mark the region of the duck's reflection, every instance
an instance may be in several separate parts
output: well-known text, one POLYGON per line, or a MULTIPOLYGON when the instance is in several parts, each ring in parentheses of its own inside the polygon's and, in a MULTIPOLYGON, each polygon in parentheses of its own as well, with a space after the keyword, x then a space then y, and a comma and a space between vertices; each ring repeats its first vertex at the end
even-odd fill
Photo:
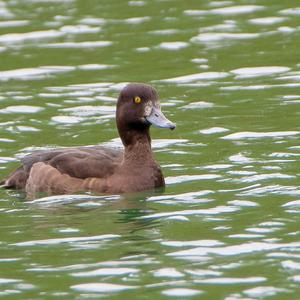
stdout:
MULTIPOLYGON (((147 201, 149 197, 153 196, 153 192, 144 193, 146 192, 137 194, 124 196, 117 202, 115 204, 118 208, 115 223, 120 224, 123 232, 122 239, 127 245, 124 249, 123 256, 148 255, 152 256, 158 254, 157 246, 152 245, 155 240, 161 238, 160 225, 160 221, 156 219, 144 219, 142 217, 153 213, 154 207, 147 201)), ((156 190, 156 194, 162 192, 156 190)))
MULTIPOLYGON (((156 225, 157 225, 157 221, 146 219, 140 217, 150 214, 148 213, 153 213, 153 208, 149 206, 147 199, 153 195, 153 191, 152 193, 148 192, 144 192, 142 193, 123 196, 117 204, 119 210, 118 215, 119 217, 117 221, 119 223, 123 223, 127 224, 132 225, 132 233, 146 228, 151 228, 156 225)), ((161 190, 155 192, 156 194, 161 193, 161 190)))
POLYGON ((99 230, 101 231, 112 232, 123 235, 131 235, 143 230, 156 228, 160 223, 156 220, 140 218, 153 212, 154 208, 147 200, 154 195, 159 195, 163 192, 162 188, 154 191, 121 195, 110 195, 100 196, 87 194, 79 195, 64 195, 45 197, 27 202, 32 211, 37 211, 44 214, 44 218, 37 220, 38 224, 44 223, 43 226, 61 226, 74 227, 75 224, 85 230, 92 231, 99 230))

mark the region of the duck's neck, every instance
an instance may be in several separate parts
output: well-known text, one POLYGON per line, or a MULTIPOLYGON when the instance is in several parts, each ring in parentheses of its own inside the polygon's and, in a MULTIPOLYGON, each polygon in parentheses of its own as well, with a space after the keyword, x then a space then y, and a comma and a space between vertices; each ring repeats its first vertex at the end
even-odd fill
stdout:
POLYGON ((124 155, 124 159, 123 163, 130 163, 131 166, 136 165, 145 165, 148 163, 153 163, 154 159, 153 154, 151 147, 151 140, 149 132, 149 127, 142 130, 134 130, 134 129, 126 131, 126 136, 121 136, 125 148, 124 155))

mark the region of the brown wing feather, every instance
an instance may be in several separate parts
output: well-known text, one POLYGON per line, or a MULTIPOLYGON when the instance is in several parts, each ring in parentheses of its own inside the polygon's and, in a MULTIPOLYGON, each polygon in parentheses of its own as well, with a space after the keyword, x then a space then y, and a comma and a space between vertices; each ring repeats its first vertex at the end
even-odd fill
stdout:
POLYGON ((101 178, 106 177, 113 173, 117 165, 121 163, 123 155, 123 151, 120 149, 109 148, 101 146, 93 146, 91 147, 63 148, 46 151, 38 151, 24 157, 21 161, 22 165, 7 178, 4 183, 4 187, 9 188, 14 188, 25 189, 27 179, 28 179, 30 171, 33 165, 39 162, 43 162, 50 165, 55 168, 61 173, 70 175, 72 177, 84 179, 86 178, 93 177, 101 178))
POLYGON ((113 173, 115 169, 120 163, 122 159, 122 156, 115 157, 107 154, 105 152, 93 151, 88 152, 77 149, 71 152, 63 153, 52 158, 49 162, 49 164, 59 170, 61 173, 70 175, 70 176, 83 179, 90 177, 104 178, 109 176, 113 173))

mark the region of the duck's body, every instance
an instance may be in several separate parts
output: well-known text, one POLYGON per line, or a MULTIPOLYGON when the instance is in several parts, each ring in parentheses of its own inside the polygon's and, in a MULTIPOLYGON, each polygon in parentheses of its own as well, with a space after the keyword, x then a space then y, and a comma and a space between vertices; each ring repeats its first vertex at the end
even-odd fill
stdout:
POLYGON ((174 129, 175 125, 166 119, 160 110, 156 91, 152 87, 141 84, 130 84, 121 91, 117 105, 116 120, 119 133, 124 146, 124 150, 115 149, 101 146, 66 148, 44 151, 39 151, 24 157, 21 161, 22 165, 3 182, 5 188, 13 188, 24 189, 29 196, 33 196, 38 192, 45 192, 49 194, 63 194, 81 191, 88 191, 104 193, 121 193, 136 192, 164 186, 165 184, 162 172, 153 155, 149 130, 151 124, 167 128, 174 129))

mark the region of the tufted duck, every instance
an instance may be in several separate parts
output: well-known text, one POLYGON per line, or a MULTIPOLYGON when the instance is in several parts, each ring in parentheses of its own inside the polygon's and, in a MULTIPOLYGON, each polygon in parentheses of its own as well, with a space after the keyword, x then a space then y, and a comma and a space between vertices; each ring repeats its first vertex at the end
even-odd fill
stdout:
POLYGON ((24 157, 21 161, 22 165, 2 182, 4 188, 13 188, 24 189, 30 197, 34 197, 37 192, 45 192, 49 194, 64 194, 82 191, 89 191, 103 193, 125 193, 142 191, 165 186, 164 178, 160 167, 155 160, 151 147, 151 141, 149 130, 151 124, 164 128, 174 129, 175 125, 166 118, 161 111, 157 92, 153 87, 143 84, 133 83, 128 85, 121 91, 117 101, 116 120, 118 131, 124 146, 123 150, 100 146, 65 148, 43 151, 38 151, 24 157))

